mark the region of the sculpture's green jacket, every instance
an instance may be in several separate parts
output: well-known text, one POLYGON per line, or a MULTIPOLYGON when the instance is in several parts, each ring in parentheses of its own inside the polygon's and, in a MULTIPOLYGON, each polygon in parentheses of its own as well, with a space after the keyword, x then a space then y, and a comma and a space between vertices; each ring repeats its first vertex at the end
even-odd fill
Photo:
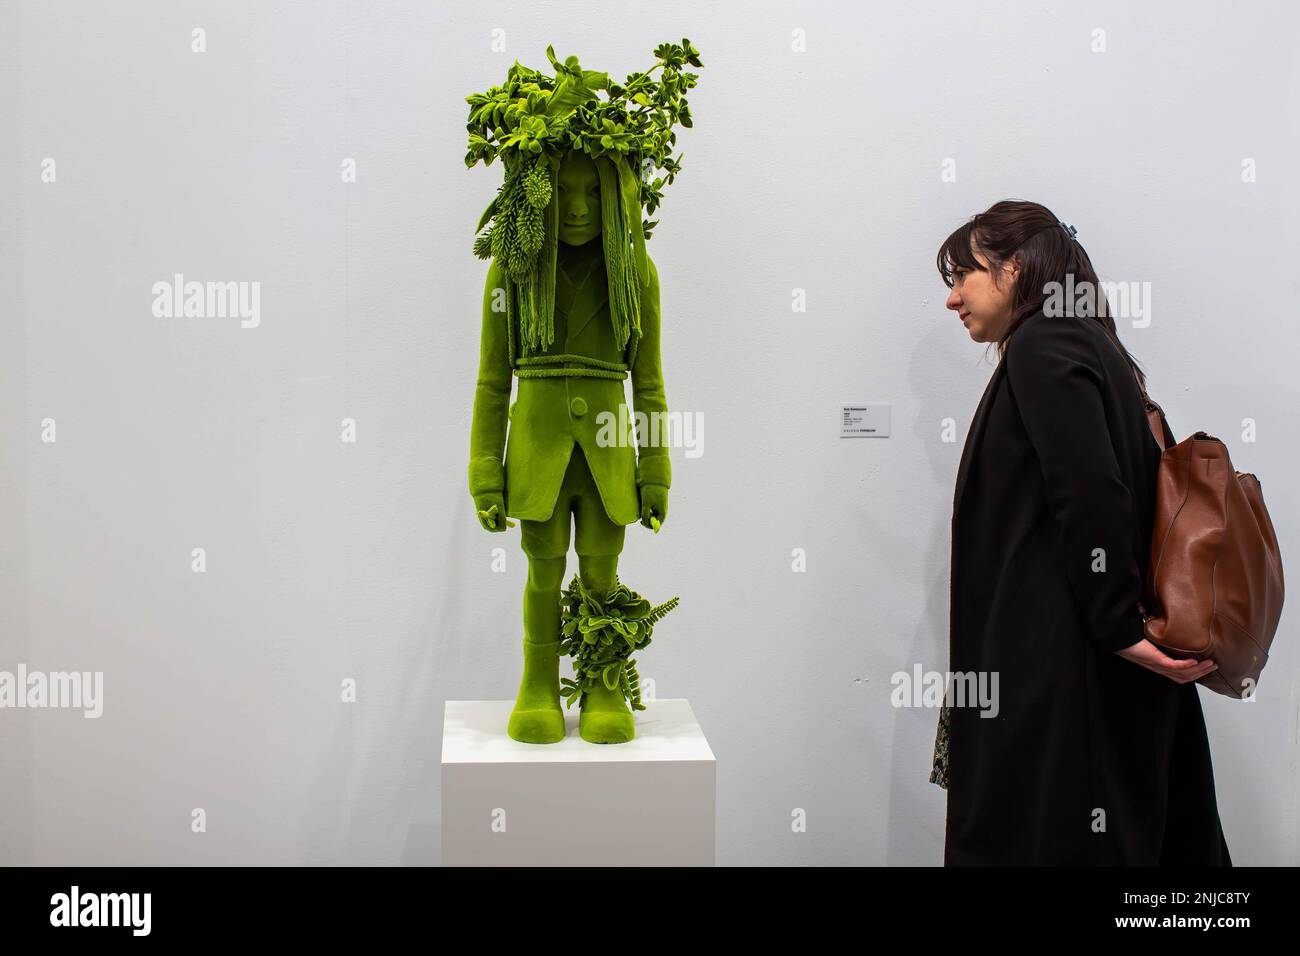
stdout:
POLYGON ((660 304, 658 274, 653 261, 648 261, 649 284, 641 290, 640 336, 634 329, 624 350, 617 347, 609 314, 607 280, 599 238, 579 247, 562 248, 556 270, 555 338, 548 352, 521 358, 519 329, 507 329, 504 272, 494 260, 488 272, 483 305, 480 362, 472 418, 469 481, 471 495, 503 492, 508 517, 538 521, 551 517, 575 441, 581 446, 610 520, 624 526, 640 520, 639 487, 650 483, 670 487, 665 395, 660 354, 660 304), (633 404, 627 409, 624 380, 574 375, 574 369, 593 368, 630 371, 633 404), (647 415, 648 445, 637 447, 632 432, 633 412, 647 415), (517 401, 509 406, 512 373, 519 376, 517 401))

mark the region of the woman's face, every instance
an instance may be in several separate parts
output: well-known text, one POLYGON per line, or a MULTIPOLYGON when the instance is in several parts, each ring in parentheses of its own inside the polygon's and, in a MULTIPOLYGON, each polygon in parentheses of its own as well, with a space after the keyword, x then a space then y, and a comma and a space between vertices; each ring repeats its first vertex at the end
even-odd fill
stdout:
POLYGON ((585 244, 601 233, 602 224, 599 177, 593 160, 583 152, 571 152, 564 158, 558 173, 558 187, 559 219, 558 238, 567 245, 577 246, 585 244))
POLYGON ((968 331, 971 339, 977 342, 996 342, 1010 323, 1012 311, 1012 294, 1019 267, 1014 257, 999 270, 991 266, 987 258, 972 243, 972 254, 983 268, 979 270, 968 270, 956 267, 953 272, 953 284, 946 306, 956 312, 968 331))

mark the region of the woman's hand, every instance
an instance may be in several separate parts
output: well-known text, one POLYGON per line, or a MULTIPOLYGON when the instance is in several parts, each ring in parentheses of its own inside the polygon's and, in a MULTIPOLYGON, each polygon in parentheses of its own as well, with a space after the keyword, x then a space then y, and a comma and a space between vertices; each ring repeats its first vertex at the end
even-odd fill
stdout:
POLYGON ((1144 639, 1132 645, 1114 652, 1121 657, 1181 684, 1193 682, 1217 669, 1217 664, 1210 660, 1198 661, 1194 659, 1177 659, 1169 657, 1148 640, 1144 639))

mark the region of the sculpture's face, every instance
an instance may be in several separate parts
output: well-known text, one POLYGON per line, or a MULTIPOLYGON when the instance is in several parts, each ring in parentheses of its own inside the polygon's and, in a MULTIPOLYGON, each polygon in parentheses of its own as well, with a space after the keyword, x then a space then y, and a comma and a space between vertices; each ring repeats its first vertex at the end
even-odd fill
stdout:
POLYGON ((602 229, 599 177, 594 161, 583 152, 570 152, 563 160, 558 173, 558 239, 566 244, 576 246, 585 244, 600 234, 602 229))

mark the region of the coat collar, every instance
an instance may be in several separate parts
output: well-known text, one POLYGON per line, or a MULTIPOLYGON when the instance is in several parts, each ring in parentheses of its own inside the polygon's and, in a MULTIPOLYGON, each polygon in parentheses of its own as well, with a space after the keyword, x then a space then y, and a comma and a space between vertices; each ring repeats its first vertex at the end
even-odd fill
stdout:
POLYGON ((954 521, 960 508, 971 465, 986 428, 988 414, 992 399, 1005 369, 1005 354, 994 370, 978 405, 970 425, 960 461, 956 479, 953 504, 953 515, 954 521))

